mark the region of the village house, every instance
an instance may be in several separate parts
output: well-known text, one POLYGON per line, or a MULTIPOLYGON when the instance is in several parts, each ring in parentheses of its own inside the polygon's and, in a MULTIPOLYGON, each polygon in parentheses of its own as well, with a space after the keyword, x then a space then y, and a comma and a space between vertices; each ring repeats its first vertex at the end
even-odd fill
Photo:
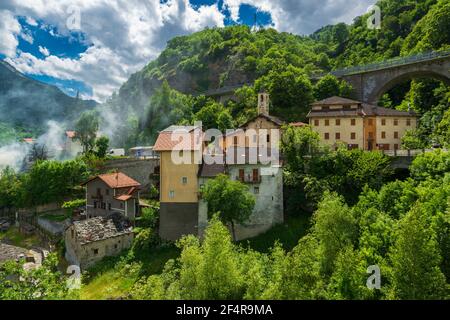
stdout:
POLYGON ((64 152, 70 155, 74 155, 74 156, 81 152, 82 152, 82 146, 80 142, 81 141, 76 140, 76 132, 71 130, 67 131, 65 131, 65 134, 62 149, 64 152))
POLYGON ((401 111, 368 104, 363 102, 334 96, 324 100, 313 103, 310 113, 308 114, 309 122, 313 130, 319 133, 321 140, 328 145, 335 147, 339 143, 345 143, 349 149, 378 150, 397 150, 401 148, 401 139, 407 130, 414 129, 417 127, 417 120, 418 116, 412 111, 401 111))
POLYGON ((89 219, 73 222, 65 231, 64 237, 66 249, 65 258, 71 264, 78 265, 81 269, 85 269, 107 256, 113 256, 118 254, 123 250, 131 247, 134 236, 131 223, 128 219, 119 213, 113 213, 107 216, 99 216, 89 219))
POLYGON ((248 185, 251 193, 255 194, 256 202, 254 210, 246 226, 236 226, 236 235, 239 240, 254 236, 269 229, 274 225, 283 222, 283 185, 281 164, 279 160, 278 147, 280 139, 280 130, 284 122, 277 118, 269 115, 269 95, 263 92, 258 95, 258 115, 243 125, 237 130, 226 134, 220 141, 218 150, 207 148, 204 139, 204 134, 199 127, 179 126, 171 126, 160 133, 153 150, 159 152, 161 161, 160 168, 160 226, 159 231, 162 239, 175 240, 186 234, 202 235, 207 224, 207 203, 201 199, 200 190, 206 182, 221 173, 226 174, 233 180, 238 180, 248 185), (173 157, 173 153, 194 160, 188 163, 179 164, 173 157), (205 157, 213 155, 217 158, 222 158, 221 162, 212 164, 205 162, 205 157), (185 140, 191 142, 182 144, 178 140, 184 136, 191 138, 185 140), (172 136, 173 132, 177 132, 177 137, 172 136))
POLYGON ((90 218, 98 216, 107 216, 112 213, 117 212, 130 219, 134 219, 139 213, 139 192, 141 184, 123 173, 119 172, 103 174, 94 177, 82 184, 84 185, 86 190, 86 212, 87 218, 90 218))

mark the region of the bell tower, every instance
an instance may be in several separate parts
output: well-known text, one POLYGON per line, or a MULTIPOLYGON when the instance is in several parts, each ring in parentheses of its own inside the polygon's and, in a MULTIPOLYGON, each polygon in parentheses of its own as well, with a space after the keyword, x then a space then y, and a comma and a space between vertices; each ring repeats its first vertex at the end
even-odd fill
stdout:
POLYGON ((267 94, 263 89, 258 95, 258 114, 270 115, 269 114, 269 108, 270 100, 268 92, 267 94))

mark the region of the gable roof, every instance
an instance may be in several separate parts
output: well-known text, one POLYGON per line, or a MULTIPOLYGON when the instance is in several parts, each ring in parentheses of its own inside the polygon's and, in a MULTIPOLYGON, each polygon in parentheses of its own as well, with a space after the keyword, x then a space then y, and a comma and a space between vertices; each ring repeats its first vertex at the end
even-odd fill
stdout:
POLYGON ((201 149, 203 133, 199 127, 191 126, 171 126, 160 132, 153 148, 154 151, 161 151, 184 150, 199 150, 201 149))
POLYGON ((313 106, 318 105, 333 105, 352 104, 361 104, 361 102, 359 101, 341 97, 337 96, 333 96, 319 101, 317 101, 312 104, 313 106))
POLYGON ((253 121, 254 121, 260 117, 262 117, 273 123, 274 123, 279 126, 281 126, 285 124, 285 122, 277 117, 261 113, 249 120, 239 127, 239 128, 243 128, 253 121))
POLYGON ((313 117, 340 117, 373 116, 393 116, 402 117, 406 116, 409 117, 418 115, 413 111, 404 111, 393 109, 383 107, 349 99, 334 96, 314 103, 311 105, 313 106, 352 105, 358 105, 358 108, 351 109, 347 108, 341 109, 328 109, 316 110, 312 109, 307 116, 308 118, 313 117))
POLYGON ((128 176, 121 172, 116 172, 118 173, 113 173, 103 174, 96 176, 83 183, 82 185, 85 185, 92 181, 96 179, 100 179, 101 180, 111 188, 116 189, 116 188, 137 187, 141 186, 141 184, 128 176))

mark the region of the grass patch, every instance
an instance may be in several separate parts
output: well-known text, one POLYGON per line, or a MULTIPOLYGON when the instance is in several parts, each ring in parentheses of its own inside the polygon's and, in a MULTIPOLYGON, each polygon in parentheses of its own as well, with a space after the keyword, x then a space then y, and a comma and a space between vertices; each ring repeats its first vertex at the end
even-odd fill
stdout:
POLYGON ((280 242, 285 250, 289 251, 297 245, 300 238, 302 238, 308 232, 310 225, 310 215, 306 214, 301 214, 303 215, 289 217, 284 223, 273 227, 266 232, 253 238, 240 241, 239 243, 246 247, 248 247, 257 251, 265 253, 269 251, 277 240, 280 242))
POLYGON ((152 274, 159 274, 163 269, 165 264, 168 260, 178 257, 179 253, 179 249, 174 246, 167 246, 148 250, 145 252, 141 252, 133 257, 128 256, 129 251, 124 252, 121 256, 106 258, 87 271, 88 277, 81 290, 81 299, 90 300, 97 300, 112 299, 128 295, 136 281, 143 277, 147 277, 152 274))
POLYGON ((18 228, 14 227, 11 227, 8 231, 4 232, 0 232, 0 241, 7 241, 16 246, 26 248, 28 249, 34 246, 38 246, 40 244, 40 240, 38 236, 34 234, 35 235, 24 235, 19 232, 18 228))

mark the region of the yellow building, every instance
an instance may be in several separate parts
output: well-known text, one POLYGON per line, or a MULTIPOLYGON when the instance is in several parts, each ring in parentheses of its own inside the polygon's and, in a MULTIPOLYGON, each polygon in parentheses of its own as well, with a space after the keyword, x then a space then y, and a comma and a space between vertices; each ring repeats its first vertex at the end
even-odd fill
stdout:
POLYGON ((314 103, 308 116, 310 126, 319 134, 322 141, 327 144, 334 147, 339 143, 343 143, 347 145, 349 149, 357 148, 367 150, 398 150, 401 146, 401 139, 407 130, 413 129, 417 127, 417 120, 418 116, 412 111, 401 111, 368 104, 358 101, 334 96, 314 103))
POLYGON ((160 235, 163 239, 174 240, 178 239, 183 235, 195 233, 198 227, 198 178, 197 176, 201 162, 201 148, 203 137, 203 133, 199 127, 189 126, 171 126, 160 133, 154 146, 153 150, 160 153, 160 235))

